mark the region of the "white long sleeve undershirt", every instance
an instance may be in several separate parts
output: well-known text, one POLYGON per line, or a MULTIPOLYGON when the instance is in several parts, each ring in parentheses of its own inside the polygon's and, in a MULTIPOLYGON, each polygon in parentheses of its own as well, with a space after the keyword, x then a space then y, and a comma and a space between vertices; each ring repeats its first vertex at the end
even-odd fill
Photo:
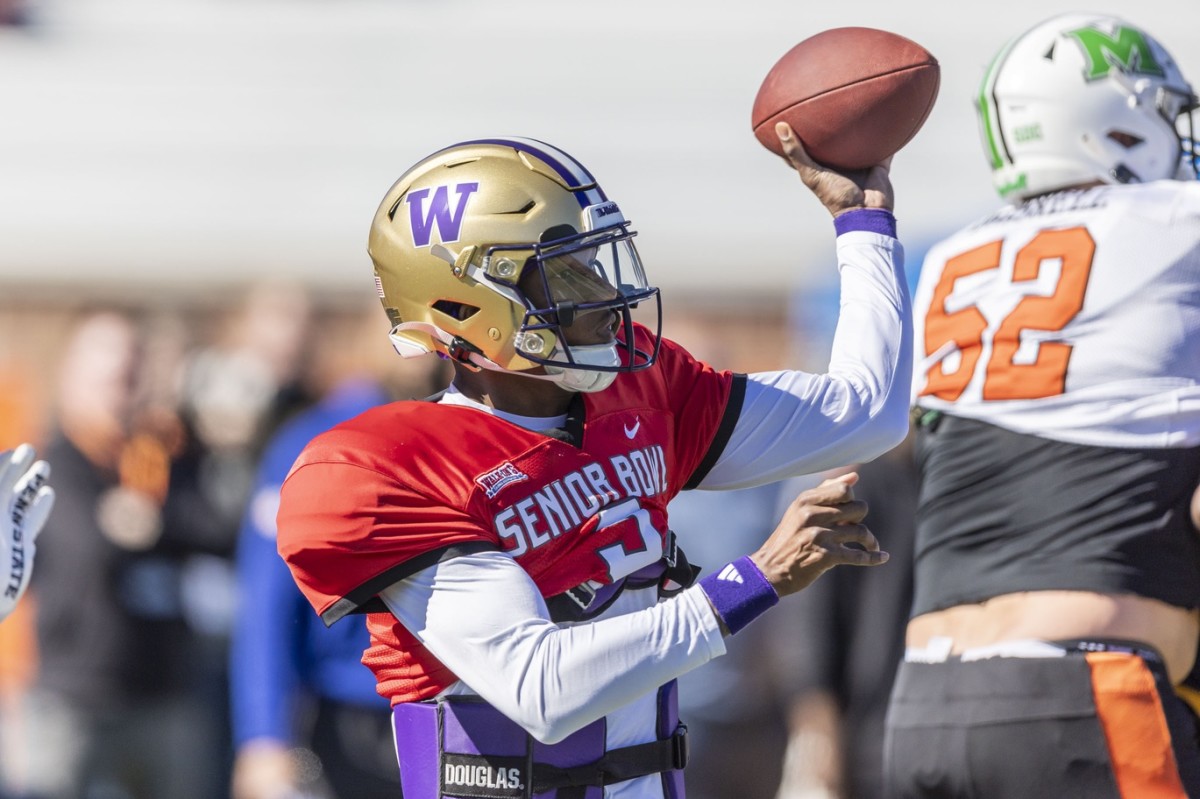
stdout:
POLYGON ((730 440, 699 489, 740 489, 872 459, 900 443, 907 433, 912 362, 910 301, 904 276, 902 247, 896 239, 867 232, 850 232, 837 237, 837 248, 841 281, 841 305, 827 373, 784 371, 749 374, 742 409, 730 440))
POLYGON ((685 672, 726 652, 717 619, 698 585, 669 600, 629 612, 630 607, 656 602, 656 590, 627 591, 600 620, 573 626, 560 626, 551 621, 543 598, 525 571, 504 552, 484 552, 451 559, 426 569, 388 588, 380 596, 395 616, 468 687, 542 742, 555 743, 583 726, 614 711, 685 672))

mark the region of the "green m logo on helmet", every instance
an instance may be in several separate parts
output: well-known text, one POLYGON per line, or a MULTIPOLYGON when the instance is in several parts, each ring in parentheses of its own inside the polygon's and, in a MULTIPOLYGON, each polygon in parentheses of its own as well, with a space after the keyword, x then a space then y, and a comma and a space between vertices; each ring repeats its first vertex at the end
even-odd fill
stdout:
POLYGON ((1124 72, 1152 75, 1162 77, 1165 72, 1154 56, 1145 35, 1135 28, 1116 27, 1111 35, 1092 27, 1085 27, 1066 33, 1078 41, 1088 62, 1085 72, 1085 79, 1090 81, 1106 77, 1112 68, 1116 67, 1124 72))

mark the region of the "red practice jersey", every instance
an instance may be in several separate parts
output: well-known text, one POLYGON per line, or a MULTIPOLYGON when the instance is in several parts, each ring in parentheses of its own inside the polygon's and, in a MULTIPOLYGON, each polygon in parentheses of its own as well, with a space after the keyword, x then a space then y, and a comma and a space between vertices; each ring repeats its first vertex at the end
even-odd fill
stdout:
MULTIPOLYGON (((739 410, 741 380, 696 360, 680 347, 664 339, 657 362, 647 370, 619 375, 608 389, 576 398, 574 443, 534 432, 471 407, 411 401, 375 408, 315 438, 299 457, 282 489, 277 545, 305 596, 328 624, 354 611, 367 611, 372 643, 362 661, 376 673, 379 692, 395 703, 431 698, 458 680, 375 598, 386 587, 454 554, 490 549, 506 550, 529 574, 544 597, 553 597, 583 583, 607 584, 661 558, 667 534, 667 503, 690 483, 698 482, 723 447, 739 410), (633 517, 601 528, 597 512, 615 502, 633 496, 648 513, 652 525, 633 517)), ((635 328, 642 349, 653 345, 645 329, 635 328)))

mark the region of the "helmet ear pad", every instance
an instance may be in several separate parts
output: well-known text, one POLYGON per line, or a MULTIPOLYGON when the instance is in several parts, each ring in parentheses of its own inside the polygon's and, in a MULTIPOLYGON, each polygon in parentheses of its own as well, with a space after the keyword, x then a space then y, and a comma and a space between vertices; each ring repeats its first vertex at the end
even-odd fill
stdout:
POLYGON ((1068 13, 1048 20, 1013 40, 999 53, 986 73, 977 104, 984 147, 992 166, 994 183, 1000 195, 1014 201, 1070 187, 1095 183, 1147 182, 1176 176, 1183 148, 1175 116, 1185 109, 1193 91, 1166 50, 1145 32, 1115 17, 1068 13))

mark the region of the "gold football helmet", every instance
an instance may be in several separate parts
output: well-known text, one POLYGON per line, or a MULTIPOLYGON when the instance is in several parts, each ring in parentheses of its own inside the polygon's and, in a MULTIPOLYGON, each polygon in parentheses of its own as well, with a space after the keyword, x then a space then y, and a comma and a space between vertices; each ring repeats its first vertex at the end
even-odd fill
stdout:
POLYGON ((554 381, 573 391, 594 391, 606 387, 618 372, 642 370, 652 364, 658 352, 659 330, 654 329, 654 349, 648 353, 633 346, 631 308, 651 300, 662 324, 658 289, 648 285, 633 240, 634 233, 615 202, 610 201, 591 174, 572 157, 550 145, 529 138, 471 140, 440 150, 412 167, 387 192, 372 222, 368 248, 375 267, 376 286, 392 326, 390 337, 398 353, 410 358, 431 352, 481 368, 527 374, 554 381), (561 331, 582 314, 607 310, 622 323, 616 342, 572 347, 561 331))

